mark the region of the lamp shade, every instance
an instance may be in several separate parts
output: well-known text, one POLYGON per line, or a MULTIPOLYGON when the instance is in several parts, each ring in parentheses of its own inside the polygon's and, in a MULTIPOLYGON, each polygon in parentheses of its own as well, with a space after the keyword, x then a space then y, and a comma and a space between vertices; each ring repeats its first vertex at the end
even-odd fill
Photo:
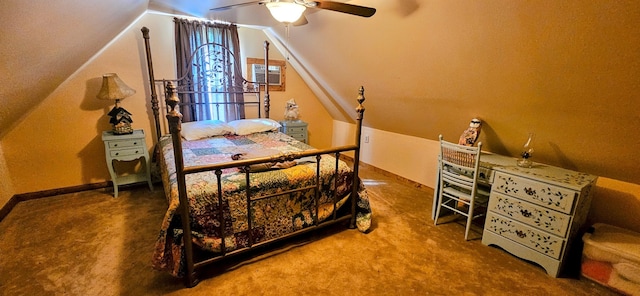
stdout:
POLYGON ((277 21, 285 23, 293 23, 299 19, 306 8, 305 6, 291 2, 270 2, 265 4, 269 10, 272 15, 277 21))
POLYGON ((103 79, 102 86, 97 96, 98 99, 107 100, 120 100, 135 94, 135 90, 126 85, 115 73, 108 73, 103 75, 103 79))

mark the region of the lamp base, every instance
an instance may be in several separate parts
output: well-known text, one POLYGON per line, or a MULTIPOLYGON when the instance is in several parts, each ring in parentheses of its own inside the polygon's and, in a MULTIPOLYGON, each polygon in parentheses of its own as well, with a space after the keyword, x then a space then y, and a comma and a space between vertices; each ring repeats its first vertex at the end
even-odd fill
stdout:
POLYGON ((122 124, 114 125, 113 128, 112 133, 115 135, 121 135, 132 134, 133 132, 133 130, 130 124, 124 124, 120 123, 122 124))
POLYGON ((128 111, 120 107, 116 103, 116 106, 107 114, 111 117, 110 122, 113 127, 113 135, 120 135, 129 134, 133 133, 133 129, 131 127, 132 120, 131 115, 128 111))

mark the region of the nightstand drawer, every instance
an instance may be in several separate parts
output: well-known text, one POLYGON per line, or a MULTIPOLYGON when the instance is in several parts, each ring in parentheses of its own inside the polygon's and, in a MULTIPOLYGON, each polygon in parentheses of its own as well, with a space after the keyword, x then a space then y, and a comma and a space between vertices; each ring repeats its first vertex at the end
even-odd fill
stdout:
POLYGON ((298 140, 303 139, 307 138, 306 137, 306 134, 302 133, 289 133, 288 135, 298 140))
POLYGON ((539 205, 565 213, 570 214, 572 210, 574 202, 579 193, 573 190, 513 175, 509 175, 502 172, 497 172, 492 187, 492 191, 499 192, 511 196, 539 205))
POLYGON ((280 131, 285 134, 301 142, 306 143, 308 142, 308 134, 307 123, 300 120, 293 121, 280 121, 281 126, 280 131))
POLYGON ((132 140, 114 141, 110 141, 108 142, 109 148, 114 149, 122 148, 137 147, 143 147, 144 143, 143 144, 143 139, 135 139, 137 140, 132 140))
POLYGON ((113 150, 108 152, 110 152, 110 156, 114 158, 119 157, 129 156, 136 155, 144 155, 144 147, 140 147, 142 148, 134 149, 129 149, 113 150))
POLYGON ((492 212, 488 212, 485 224, 485 231, 490 231, 500 236, 508 239, 554 259, 559 259, 562 253, 563 248, 565 244, 565 240, 554 235, 549 234, 545 232, 525 225, 516 221, 503 217, 492 212))
POLYGON ((561 237, 566 236, 571 217, 568 215, 547 209, 543 207, 528 203, 521 200, 497 193, 492 191, 488 210, 510 218, 561 237))
POLYGON ((285 133, 289 134, 302 133, 306 133, 306 127, 286 127, 286 131, 285 133))

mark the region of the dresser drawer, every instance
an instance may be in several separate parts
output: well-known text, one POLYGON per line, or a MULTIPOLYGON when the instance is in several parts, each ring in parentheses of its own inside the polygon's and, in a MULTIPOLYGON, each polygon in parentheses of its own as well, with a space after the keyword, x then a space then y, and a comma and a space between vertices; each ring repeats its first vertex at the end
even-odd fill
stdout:
POLYGON ((520 198, 523 200, 539 205, 568 214, 572 212, 573 205, 579 193, 573 190, 521 177, 513 175, 509 175, 502 172, 496 172, 492 187, 492 191, 499 192, 511 196, 520 198))
POLYGON ((561 237, 565 237, 571 220, 571 216, 564 214, 514 198, 498 193, 492 192, 489 204, 489 210, 518 221, 561 237))
POLYGON ((110 156, 114 158, 119 157, 129 156, 136 155, 144 155, 144 147, 140 147, 142 148, 123 149, 117 150, 108 151, 110 152, 110 156))
POLYGON ((120 148, 139 147, 143 147, 143 143, 141 139, 134 139, 132 140, 114 141, 110 141, 108 142, 109 148, 114 149, 120 148))
POLYGON ((511 219, 503 217, 492 212, 488 212, 485 224, 485 229, 505 238, 527 247, 540 253, 555 259, 560 259, 565 242, 565 240, 554 235, 549 234, 545 232, 531 227, 511 219))
POLYGON ((478 182, 482 184, 491 184, 493 175, 495 173, 492 169, 488 168, 480 167, 478 169, 478 182))

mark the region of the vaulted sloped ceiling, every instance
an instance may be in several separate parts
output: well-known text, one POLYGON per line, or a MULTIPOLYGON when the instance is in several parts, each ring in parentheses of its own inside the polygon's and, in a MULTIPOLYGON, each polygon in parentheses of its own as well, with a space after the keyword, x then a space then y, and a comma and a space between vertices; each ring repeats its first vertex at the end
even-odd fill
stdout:
POLYGON ((482 138, 488 151, 517 156, 527 132, 536 132, 536 161, 635 183, 639 181, 640 169, 635 160, 640 139, 634 136, 640 123, 640 33, 640 2, 600 0, 532 1, 495 0, 363 0, 341 1, 379 9, 372 18, 362 18, 329 11, 309 10, 307 26, 291 27, 287 36, 284 25, 275 23, 264 6, 256 5, 217 12, 208 9, 251 0, 129 0, 101 1, 61 0, 53 2, 7 0, 0 3, 1 69, 4 77, 0 89, 0 140, 35 106, 147 9, 176 14, 222 20, 266 28, 289 49, 290 60, 300 74, 309 78, 307 82, 325 105, 332 105, 339 111, 331 115, 338 120, 352 116, 357 88, 365 85, 367 101, 364 124, 369 128, 433 140, 441 133, 450 138, 458 136, 470 118, 477 116, 484 120, 482 138))
MULTIPOLYGON (((378 10, 372 18, 362 18, 324 10, 310 10, 307 25, 290 28, 288 37, 282 24, 263 22, 268 9, 259 5, 237 7, 227 11, 205 13, 207 18, 250 24, 265 24, 289 49, 290 61, 298 62, 297 72, 310 72, 308 84, 316 85, 316 96, 338 109, 341 114, 331 113, 335 120, 352 117, 357 87, 365 86, 366 103, 365 126, 379 130, 434 140, 442 133, 448 138, 457 137, 474 116, 484 120, 482 139, 488 151, 517 157, 529 132, 536 133, 536 161, 637 183, 640 175, 640 165, 623 159, 635 159, 640 138, 631 136, 640 124, 640 84, 637 79, 640 75, 640 2, 599 0, 536 1, 418 0, 351 0, 351 4, 374 7, 378 10)), ((214 1, 221 5, 242 1, 214 1)), ((155 2, 179 2, 168 0, 151 0, 155 2)))
MULTIPOLYGON (((138 17, 148 9, 164 12, 197 17, 206 17, 211 7, 235 3, 243 1, 217 0, 204 1, 198 0, 174 0, 124 0, 102 1, 62 0, 52 2, 7 0, 0 3, 0 35, 3 39, 0 43, 0 69, 4 75, 0 95, 3 104, 0 110, 0 140, 28 114, 30 110, 41 102, 63 82, 128 26, 138 17)), ((263 20, 273 22, 265 13, 263 20)), ((252 17, 255 23, 259 18, 252 17)), ((233 18, 224 18, 234 22, 233 18)))
POLYGON ((31 109, 42 101, 64 81, 147 9, 147 0, 86 1, 80 0, 62 0, 50 2, 35 1, 7 0, 0 3, 0 35, 2 39, 0 46, 1 59, 0 68, 3 78, 0 89, 0 97, 2 104, 0 111, 0 139, 20 121, 31 109))

